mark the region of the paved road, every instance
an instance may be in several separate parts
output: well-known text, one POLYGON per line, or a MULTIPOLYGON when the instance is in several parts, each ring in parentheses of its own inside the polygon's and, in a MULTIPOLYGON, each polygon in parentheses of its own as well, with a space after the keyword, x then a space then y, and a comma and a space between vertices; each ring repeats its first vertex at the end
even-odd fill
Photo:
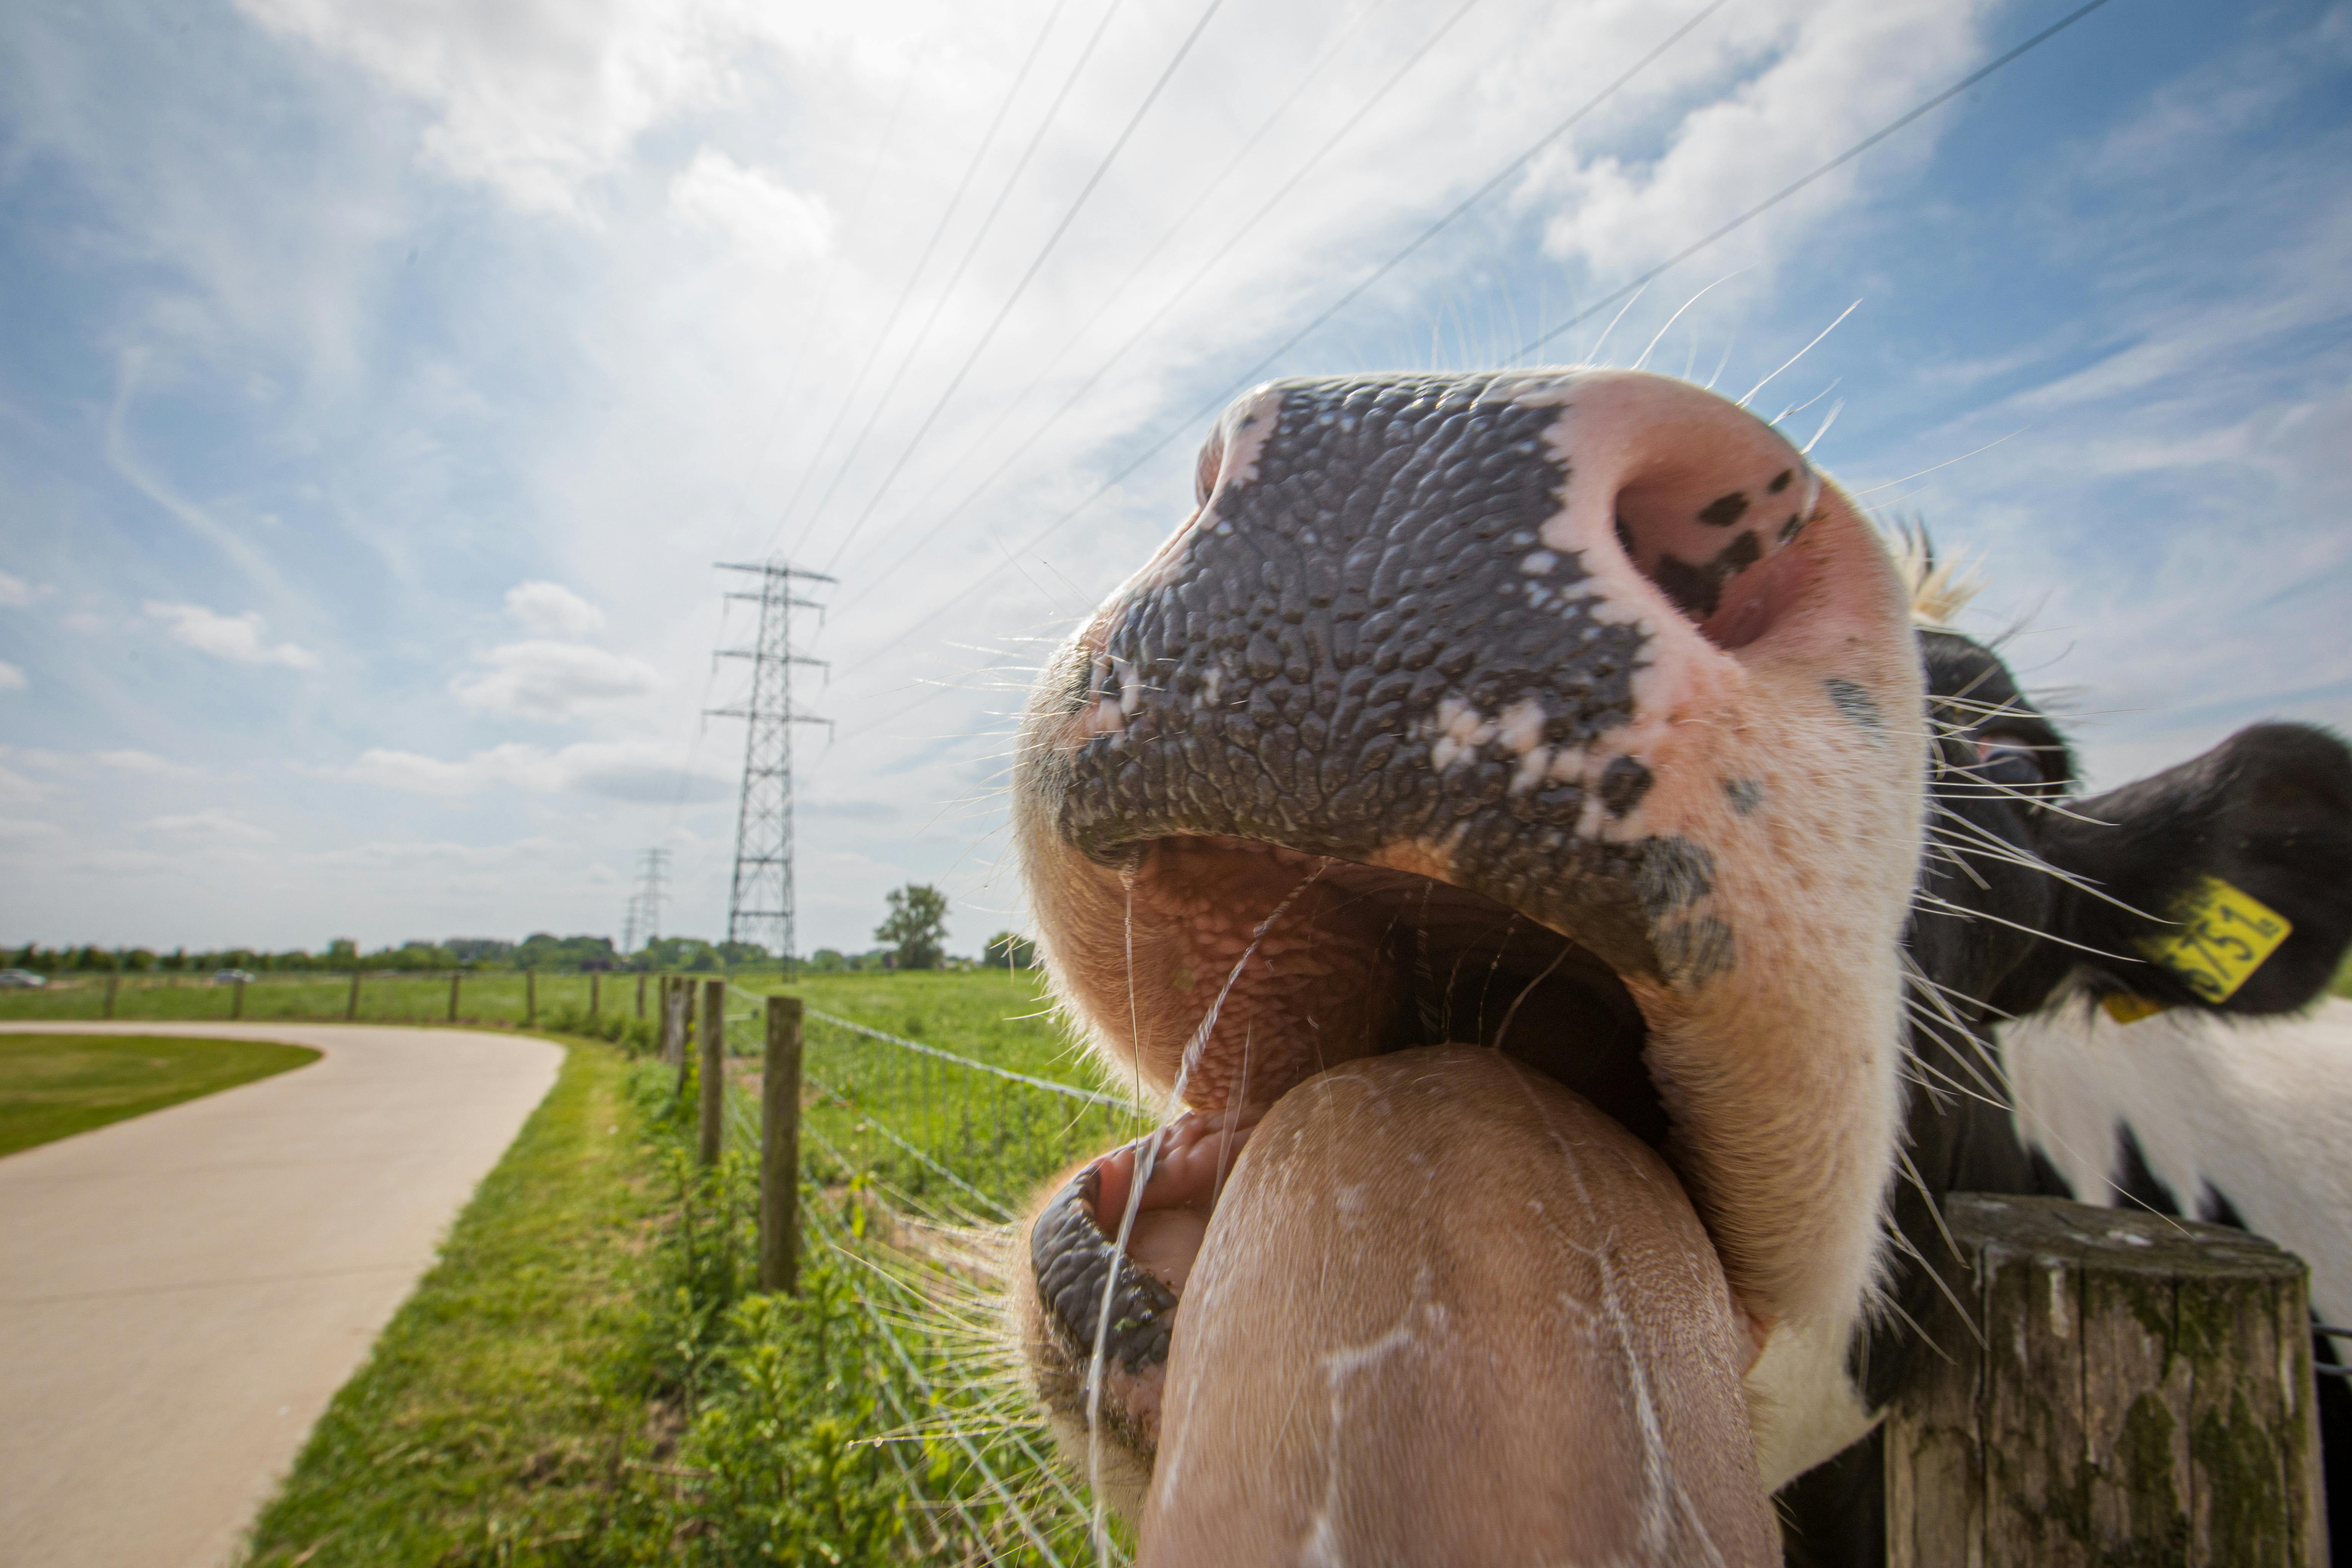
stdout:
POLYGON ((17 1568, 219 1568, 330 1400, 424 1270, 451 1220, 552 1084, 562 1051, 547 1042, 483 1032, 335 1026, 118 1024, 109 1026, 0 1023, 0 1032, 137 1033, 286 1041, 326 1053, 305 1068, 0 1159, 0 1559, 17 1568))

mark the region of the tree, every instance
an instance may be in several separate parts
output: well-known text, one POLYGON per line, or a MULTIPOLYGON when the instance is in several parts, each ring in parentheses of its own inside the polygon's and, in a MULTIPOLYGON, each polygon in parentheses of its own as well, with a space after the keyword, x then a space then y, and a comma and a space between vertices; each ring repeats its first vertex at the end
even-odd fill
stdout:
POLYGON ((887 894, 888 916, 875 931, 877 940, 891 947, 896 969, 936 969, 940 965, 948 902, 946 896, 929 885, 909 884, 887 894))
POLYGON ((989 939, 985 948, 982 962, 989 967, 1013 969, 1032 969, 1036 963, 1034 946, 1033 942, 1009 931, 997 933, 989 939))

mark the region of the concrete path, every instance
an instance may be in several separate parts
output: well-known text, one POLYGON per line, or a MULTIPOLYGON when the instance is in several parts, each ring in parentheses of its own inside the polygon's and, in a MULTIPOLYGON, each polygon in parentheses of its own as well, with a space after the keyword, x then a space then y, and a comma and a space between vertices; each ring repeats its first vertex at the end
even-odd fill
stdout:
POLYGON ((326 1053, 310 1066, 0 1159, 0 1559, 17 1568, 218 1568, 290 1463, 312 1425, 427 1266, 449 1224, 551 1085, 562 1053, 546 1041, 467 1031, 289 1024, 182 1025, 121 1021, 109 1025, 0 1024, 0 1032, 149 1034, 287 1041, 326 1053))

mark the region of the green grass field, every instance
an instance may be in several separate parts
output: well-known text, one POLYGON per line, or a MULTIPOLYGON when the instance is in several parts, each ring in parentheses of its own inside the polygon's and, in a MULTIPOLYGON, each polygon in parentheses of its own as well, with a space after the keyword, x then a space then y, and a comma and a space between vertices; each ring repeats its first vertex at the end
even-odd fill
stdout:
POLYGON ((317 1059, 318 1050, 272 1043, 128 1036, 0 1035, 0 1156, 289 1070, 317 1059))
POLYGON ((985 970, 967 972, 799 975, 787 984, 770 976, 741 984, 755 994, 782 992, 801 997, 809 1007, 849 1018, 871 1027, 973 1057, 1014 1070, 1088 1088, 1104 1088, 1099 1073, 1054 1013, 1039 971, 985 970))

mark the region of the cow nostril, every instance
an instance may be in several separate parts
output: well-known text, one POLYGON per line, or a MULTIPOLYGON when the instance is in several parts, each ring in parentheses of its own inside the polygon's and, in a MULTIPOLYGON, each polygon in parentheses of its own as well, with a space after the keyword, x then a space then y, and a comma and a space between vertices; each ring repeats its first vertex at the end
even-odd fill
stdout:
POLYGON ((1759 439, 1706 452, 1694 460, 1670 456, 1625 484, 1615 499, 1615 538, 1632 563, 1711 642, 1728 650, 1744 647, 1771 628, 1784 597, 1783 572, 1775 564, 1811 522, 1820 482, 1801 459, 1759 425, 1759 439))

